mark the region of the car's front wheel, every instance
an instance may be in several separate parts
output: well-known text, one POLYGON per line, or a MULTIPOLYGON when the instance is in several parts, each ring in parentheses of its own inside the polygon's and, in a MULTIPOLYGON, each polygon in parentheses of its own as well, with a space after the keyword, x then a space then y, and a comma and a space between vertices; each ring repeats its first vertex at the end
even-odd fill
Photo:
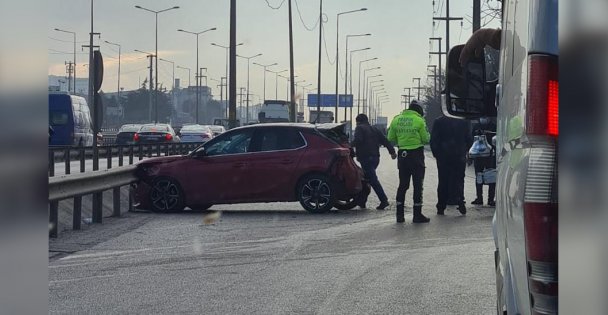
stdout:
POLYGON ((173 179, 165 177, 160 177, 153 181, 149 197, 151 206, 153 211, 162 212, 169 212, 180 211, 184 209, 184 195, 178 183, 173 179))
POLYGON ((327 176, 319 174, 315 174, 313 175, 309 175, 300 180, 297 190, 298 200, 304 209, 312 213, 321 213, 329 211, 335 204, 334 190, 332 188, 331 182, 327 176))

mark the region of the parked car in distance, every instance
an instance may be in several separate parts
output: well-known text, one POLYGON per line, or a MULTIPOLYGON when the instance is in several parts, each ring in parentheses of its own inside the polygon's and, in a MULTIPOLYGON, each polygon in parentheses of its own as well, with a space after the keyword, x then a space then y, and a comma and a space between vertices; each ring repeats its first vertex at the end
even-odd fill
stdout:
POLYGON ((135 133, 137 133, 140 129, 142 125, 140 124, 126 124, 122 126, 121 126, 116 136, 116 139, 115 144, 120 145, 130 145, 135 144, 134 137, 135 133))
POLYGON ((180 132, 180 136, 181 142, 207 142, 213 138, 213 132, 209 126, 203 125, 194 124, 196 125, 186 125, 181 128, 180 132))
POLYGON ((210 127, 213 133, 214 138, 215 137, 225 132, 227 130, 223 127, 225 126, 217 125, 212 125, 208 126, 210 127))
POLYGON ((92 123, 89 106, 83 97, 76 96, 63 93, 49 93, 49 125, 53 128, 53 133, 50 138, 49 145, 78 146, 93 146, 93 136, 92 123))
POLYGON ((132 186, 137 208, 158 211, 179 211, 187 207, 198 210, 207 209, 213 205, 222 204, 299 201, 305 210, 314 213, 326 212, 332 208, 346 209, 355 208, 354 200, 364 190, 363 173, 354 161, 346 137, 343 132, 344 125, 334 124, 320 125, 285 123, 276 123, 247 126, 233 129, 212 139, 187 155, 153 158, 139 162, 135 173, 140 181, 132 186))
POLYGON ((171 143, 180 142, 180 139, 177 135, 174 130, 170 125, 166 124, 145 124, 140 127, 139 131, 135 133, 133 137, 133 141, 137 144, 167 143, 171 143))

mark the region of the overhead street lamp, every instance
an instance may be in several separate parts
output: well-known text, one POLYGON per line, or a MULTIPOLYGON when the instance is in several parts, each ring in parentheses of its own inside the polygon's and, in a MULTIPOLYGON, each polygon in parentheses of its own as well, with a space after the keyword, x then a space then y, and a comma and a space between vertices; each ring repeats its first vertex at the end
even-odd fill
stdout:
MULTIPOLYGON (((76 94, 76 69, 76 32, 69 31, 60 29, 59 28, 55 28, 54 30, 59 32, 68 33, 73 35, 73 59, 74 65, 73 70, 74 68, 73 85, 73 94, 76 94)), ((69 93, 69 88, 68 91, 69 93)))
POLYGON ((177 65, 176 68, 180 69, 187 70, 189 75, 188 74, 189 83, 188 81, 188 86, 191 86, 191 69, 186 67, 184 67, 177 65))
POLYGON ((266 88, 266 72, 268 71, 267 68, 277 65, 279 65, 276 63, 264 65, 254 62, 252 63, 255 65, 257 65, 263 68, 264 69, 263 76, 263 90, 264 88, 263 95, 263 99, 266 100, 266 94, 265 96, 266 88))
MULTIPOLYGON (((229 98, 228 93, 229 85, 228 87, 229 79, 228 73, 229 67, 229 58, 230 46, 220 45, 216 43, 211 43, 211 45, 217 47, 226 49, 226 74, 225 72, 226 83, 225 88, 226 86, 226 91, 227 99, 229 98)), ((241 43, 236 44, 236 46, 240 46, 245 44, 241 42, 241 43)))
POLYGON ((193 35, 197 36, 196 37, 196 68, 195 68, 197 72, 195 80, 196 82, 196 120, 197 124, 199 123, 199 119, 200 87, 200 77, 198 72, 199 66, 199 35, 211 31, 218 29, 215 27, 201 31, 197 32, 194 32, 182 29, 178 29, 177 31, 193 35))
POLYGON ((247 88, 246 103, 246 119, 245 123, 249 123, 249 105, 250 99, 249 101, 250 89, 249 85, 250 81, 250 60, 263 55, 260 53, 255 55, 247 57, 246 56, 236 55, 238 57, 243 58, 247 60, 247 85, 246 90, 247 88))
POLYGON ((363 103, 364 101, 363 108, 363 113, 364 113, 368 112, 364 109, 368 107, 367 105, 368 103, 367 91, 368 81, 371 78, 379 77, 383 75, 381 74, 373 75, 369 77, 367 75, 367 71, 373 71, 381 69, 381 67, 377 66, 379 67, 370 68, 363 71, 364 83, 362 87, 363 89, 363 103))
POLYGON ((362 64, 371 61, 379 59, 376 57, 374 58, 373 58, 365 60, 359 62, 358 79, 358 89, 357 108, 357 114, 360 114, 361 112, 361 108, 360 104, 361 100, 361 68, 362 64))
POLYGON ((275 74, 275 100, 279 99, 278 98, 278 75, 287 71, 289 70, 287 69, 280 71, 275 71, 269 70, 267 71, 275 74))
MULTIPOLYGON (((338 86, 339 84, 338 79, 339 81, 339 19, 341 15, 349 14, 363 11, 367 11, 367 8, 361 8, 361 9, 342 12, 337 14, 336 25, 336 58, 335 60, 336 66, 335 81, 336 79, 335 86, 336 101, 335 108, 335 116, 336 122, 338 119, 339 96, 338 86)), ((345 55, 345 60, 347 57, 345 55)), ((345 79, 346 81, 346 76, 345 79)))
POLYGON ((135 8, 143 10, 155 14, 155 52, 154 56, 155 60, 155 93, 154 97, 155 109, 155 123, 158 123, 158 100, 157 96, 158 92, 158 14, 175 9, 179 9, 179 6, 176 6, 169 8, 157 11, 136 5, 135 8))

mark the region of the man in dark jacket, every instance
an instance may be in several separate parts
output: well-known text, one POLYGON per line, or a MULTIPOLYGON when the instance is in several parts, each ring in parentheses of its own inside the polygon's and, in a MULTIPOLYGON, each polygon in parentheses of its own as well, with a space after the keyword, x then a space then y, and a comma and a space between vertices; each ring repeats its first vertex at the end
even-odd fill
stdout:
MULTIPOLYGON (((492 120, 488 118, 481 118, 479 122, 473 125, 473 136, 481 134, 485 135, 488 142, 491 143, 491 138, 495 135, 496 129, 496 124, 492 122, 492 120)), ((487 169, 496 169, 496 157, 494 153, 492 156, 486 157, 479 157, 474 159, 474 166, 476 175, 483 172, 487 169)), ((477 205, 483 205, 483 183, 476 182, 476 199, 470 204, 477 205)), ((494 202, 496 183, 488 183, 488 206, 495 206, 495 200, 494 202)))
POLYGON ((461 214, 466 214, 466 209, 464 195, 464 181, 466 165, 466 156, 469 149, 472 144, 471 130, 469 121, 442 116, 436 119, 433 126, 431 136, 431 147, 433 155, 436 159, 438 171, 438 185, 437 192, 438 196, 437 211, 437 215, 443 215, 446 207, 450 202, 450 199, 454 199, 461 214))
MULTIPOLYGON (((384 145, 390 153, 392 158, 396 159, 397 155, 392 145, 384 135, 378 130, 370 125, 368 118, 365 114, 359 114, 356 118, 356 125, 354 139, 351 144, 355 148, 355 152, 357 159, 360 163, 365 175, 366 179, 374 190, 378 197, 381 203, 376 209, 383 210, 389 206, 388 198, 383 189, 376 174, 376 168, 378 167, 380 155, 379 149, 380 145, 384 145)), ((365 208, 365 200, 360 200, 360 207, 365 208)))

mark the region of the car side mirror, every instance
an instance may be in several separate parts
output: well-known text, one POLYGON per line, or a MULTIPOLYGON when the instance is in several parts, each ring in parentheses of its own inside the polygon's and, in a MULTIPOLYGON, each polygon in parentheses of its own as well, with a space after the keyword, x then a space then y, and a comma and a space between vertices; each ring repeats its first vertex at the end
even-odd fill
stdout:
POLYGON ((207 153, 204 147, 202 147, 195 151, 191 154, 194 158, 203 158, 207 156, 207 153))
POLYGON ((486 60, 485 55, 479 57, 473 56, 464 66, 460 64, 460 55, 465 45, 460 45, 452 48, 448 55, 446 88, 444 96, 443 109, 444 113, 453 117, 469 119, 476 119, 480 117, 496 117, 496 107, 494 106, 496 81, 488 82, 488 76, 486 72, 486 60))

